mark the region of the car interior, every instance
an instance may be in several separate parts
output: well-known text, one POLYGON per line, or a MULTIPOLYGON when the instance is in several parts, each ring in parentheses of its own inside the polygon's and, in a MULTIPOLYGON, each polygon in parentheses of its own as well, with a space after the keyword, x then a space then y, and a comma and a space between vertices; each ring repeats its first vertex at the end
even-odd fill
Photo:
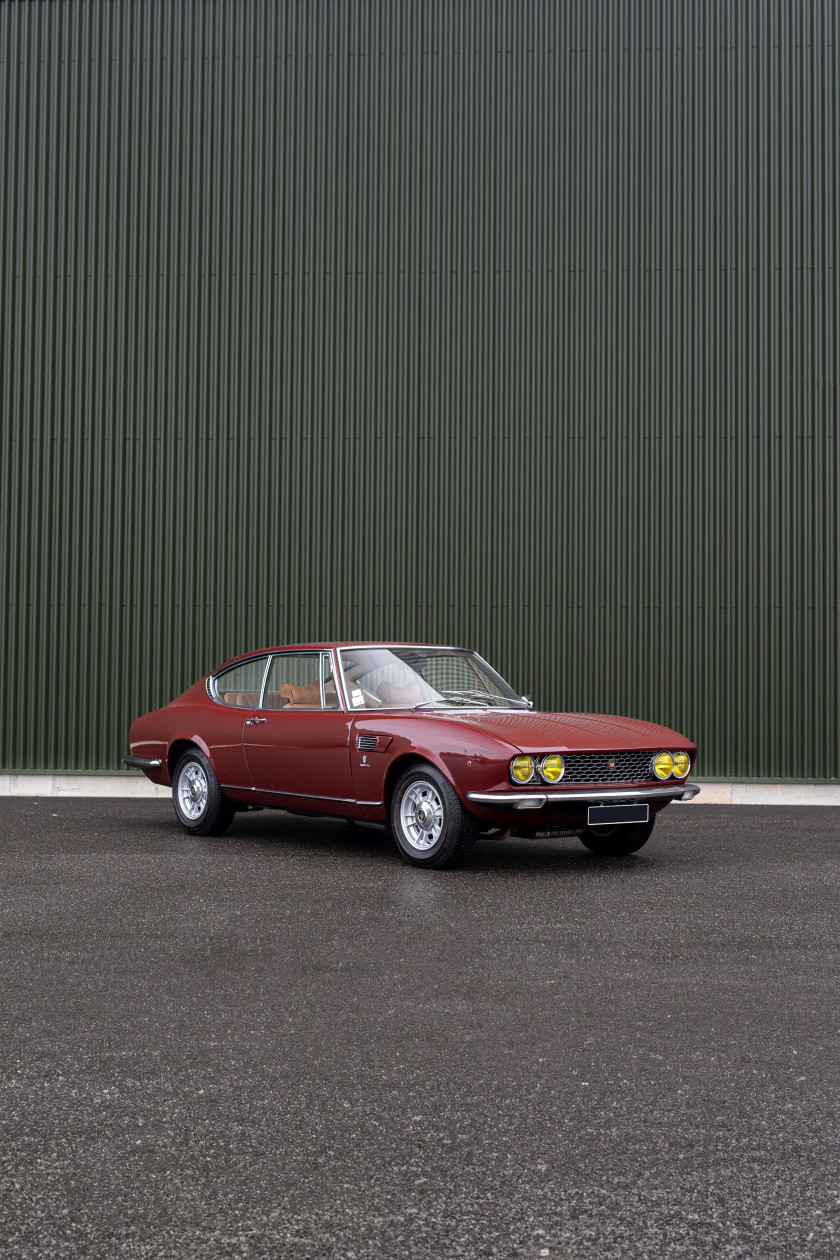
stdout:
MULTIPOLYGON (((283 710, 290 709, 321 709, 320 663, 317 656, 309 654, 305 656, 276 656, 272 661, 269 679, 269 686, 264 695, 262 708, 283 710), (283 680, 284 672, 297 676, 297 681, 283 680), (301 682, 308 674, 312 681, 301 682)), ((253 689, 220 691, 218 696, 225 704, 242 708, 260 708, 260 690, 253 689)), ((339 707, 334 680, 329 676, 325 683, 325 709, 335 709, 339 707)), ((251 665, 250 674, 248 681, 257 680, 251 665)), ((229 671, 234 676, 241 672, 239 668, 229 671)))

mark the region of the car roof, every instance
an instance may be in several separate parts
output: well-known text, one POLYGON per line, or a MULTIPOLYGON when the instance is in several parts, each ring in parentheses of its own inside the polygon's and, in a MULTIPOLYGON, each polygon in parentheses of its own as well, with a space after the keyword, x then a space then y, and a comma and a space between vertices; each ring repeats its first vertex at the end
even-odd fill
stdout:
POLYGON ((326 641, 280 645, 255 649, 228 660, 211 672, 216 673, 226 667, 255 656, 262 656, 272 653, 301 651, 358 648, 436 648, 445 650, 462 651, 470 650, 457 645, 445 644, 431 644, 427 642, 409 642, 394 640, 379 640, 377 641, 326 641))

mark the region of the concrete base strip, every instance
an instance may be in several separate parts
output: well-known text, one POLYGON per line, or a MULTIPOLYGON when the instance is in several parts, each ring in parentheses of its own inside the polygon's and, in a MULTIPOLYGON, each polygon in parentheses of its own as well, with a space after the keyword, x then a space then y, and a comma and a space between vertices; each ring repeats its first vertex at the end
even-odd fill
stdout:
POLYGON ((159 798, 171 799, 171 790, 152 783, 143 775, 120 774, 24 773, 0 774, 0 797, 7 796, 39 797, 43 796, 72 798, 79 797, 159 798))
MULTIPOLYGON (((0 773, 0 796, 63 797, 170 798, 171 790, 153 784, 141 774, 0 773)), ((717 804, 734 805, 813 805, 840 806, 840 785, 799 783, 701 782, 701 794, 691 802, 692 806, 717 804)))
POLYGON ((694 800, 685 804, 700 805, 724 804, 729 805, 767 805, 840 806, 840 785, 803 783, 775 783, 747 782, 719 783, 700 782, 701 792, 694 800))

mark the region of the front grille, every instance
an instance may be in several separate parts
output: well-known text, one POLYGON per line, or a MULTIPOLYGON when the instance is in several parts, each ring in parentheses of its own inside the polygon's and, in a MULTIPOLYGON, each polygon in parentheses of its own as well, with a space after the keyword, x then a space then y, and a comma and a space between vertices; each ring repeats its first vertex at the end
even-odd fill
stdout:
POLYGON ((650 751, 626 751, 614 753, 572 753, 563 755, 565 770, 561 784, 618 783, 632 783, 656 779, 650 766, 654 753, 650 751), (614 762, 614 767, 610 768, 610 762, 614 762))

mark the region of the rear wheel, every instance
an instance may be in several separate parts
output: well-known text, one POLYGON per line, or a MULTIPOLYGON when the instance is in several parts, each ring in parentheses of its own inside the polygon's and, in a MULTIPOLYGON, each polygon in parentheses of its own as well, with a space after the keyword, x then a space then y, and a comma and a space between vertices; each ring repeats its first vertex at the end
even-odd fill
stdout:
POLYGON ((415 765, 405 772, 398 781, 392 798, 391 817, 395 840, 402 856, 413 865, 432 868, 451 867, 464 860, 472 848, 479 833, 479 824, 464 808, 448 779, 431 765, 415 765))
POLYGON ((585 827, 579 836, 582 843, 591 851, 599 856, 614 857, 627 855, 640 849, 648 840, 654 827, 655 817, 650 817, 646 823, 616 825, 612 827, 585 827))
POLYGON ((173 777, 173 800, 176 817, 183 828, 192 834, 203 835, 220 835, 229 827, 236 813, 236 806, 225 797, 207 758, 197 747, 185 753, 178 761, 173 777))

